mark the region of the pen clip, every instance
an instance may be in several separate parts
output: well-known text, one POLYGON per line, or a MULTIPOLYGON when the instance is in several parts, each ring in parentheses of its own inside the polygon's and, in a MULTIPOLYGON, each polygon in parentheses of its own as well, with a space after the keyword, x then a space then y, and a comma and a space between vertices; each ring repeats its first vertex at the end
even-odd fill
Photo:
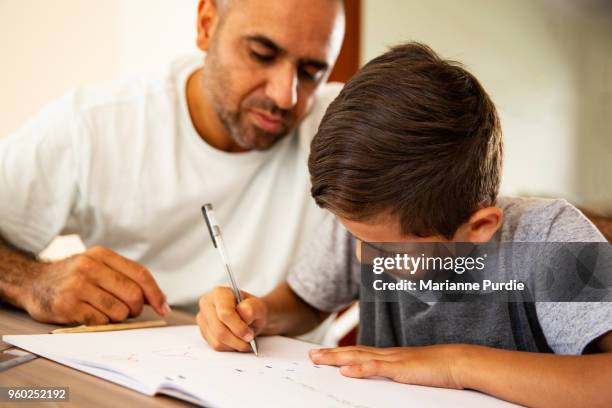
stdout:
POLYGON ((214 232, 214 228, 211 211, 213 210, 212 204, 208 203, 202 206, 202 212, 209 231, 214 247, 216 248, 218 247, 217 242, 216 236, 214 232))

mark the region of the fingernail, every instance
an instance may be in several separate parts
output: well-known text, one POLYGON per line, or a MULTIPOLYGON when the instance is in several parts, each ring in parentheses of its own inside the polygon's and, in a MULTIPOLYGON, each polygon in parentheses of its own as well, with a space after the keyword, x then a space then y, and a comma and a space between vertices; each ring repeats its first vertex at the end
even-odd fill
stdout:
POLYGON ((247 342, 249 342, 254 339, 254 335, 253 333, 249 333, 243 337, 243 340, 247 342))
POLYGON ((318 357, 322 354, 320 350, 318 349, 312 349, 314 350, 310 350, 309 353, 311 357, 318 357))
POLYGON ((171 313, 172 311, 168 303, 165 301, 162 306, 163 315, 165 316, 171 313))

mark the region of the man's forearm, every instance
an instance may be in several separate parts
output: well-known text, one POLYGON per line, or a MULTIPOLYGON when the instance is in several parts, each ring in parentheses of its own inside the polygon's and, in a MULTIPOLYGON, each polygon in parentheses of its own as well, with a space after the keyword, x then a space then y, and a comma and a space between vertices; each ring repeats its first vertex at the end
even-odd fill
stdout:
POLYGON ((307 304, 293 292, 285 281, 262 299, 266 303, 268 310, 268 323, 262 334, 269 335, 280 335, 278 334, 293 336, 303 334, 313 329, 329 316, 329 313, 320 311, 307 304))
POLYGON ((24 308, 24 289, 40 271, 42 263, 37 260, 35 256, 24 251, 18 249, 8 243, 0 236, 0 300, 9 303, 18 307, 24 308))
POLYGON ((482 346, 465 346, 456 362, 457 382, 465 388, 475 389, 502 399, 533 407, 571 407, 588 405, 590 407, 609 407, 612 400, 612 352, 579 356, 565 356, 501 350, 482 346))

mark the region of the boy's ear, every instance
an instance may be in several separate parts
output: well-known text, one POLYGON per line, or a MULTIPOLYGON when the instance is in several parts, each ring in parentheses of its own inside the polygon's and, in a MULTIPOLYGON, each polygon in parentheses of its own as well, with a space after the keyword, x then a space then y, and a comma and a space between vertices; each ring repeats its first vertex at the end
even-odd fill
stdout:
POLYGON ((217 26, 218 18, 217 0, 200 0, 198 5, 197 24, 197 31, 196 44, 201 50, 205 52, 209 49, 212 36, 217 26))
POLYGON ((503 213, 501 209, 496 207, 486 207, 478 210, 472 214, 468 221, 459 227, 455 235, 455 240, 463 242, 488 242, 502 225, 503 217, 503 213))

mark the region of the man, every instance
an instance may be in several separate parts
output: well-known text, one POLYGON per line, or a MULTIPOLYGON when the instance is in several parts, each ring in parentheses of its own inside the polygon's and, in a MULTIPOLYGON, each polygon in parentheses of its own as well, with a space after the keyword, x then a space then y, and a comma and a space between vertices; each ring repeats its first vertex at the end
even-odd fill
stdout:
MULTIPOLYGON (((600 232, 575 208, 562 199, 498 198, 502 165, 502 136, 496 108, 476 78, 455 62, 445 60, 420 43, 401 44, 366 64, 348 83, 327 110, 312 144, 309 162, 313 196, 317 203, 334 214, 339 222, 323 224, 304 261, 296 264, 287 281, 262 298, 245 294, 245 300, 236 306, 229 288, 217 288, 200 300, 199 324, 203 336, 213 349, 249 351, 248 340, 257 335, 298 334, 314 326, 330 313, 361 297, 359 346, 312 350, 309 355, 314 364, 339 366, 341 375, 358 378, 383 377, 402 383, 461 389, 473 389, 526 406, 610 407, 612 395, 612 305, 607 302, 560 302, 556 301, 508 302, 481 291, 468 301, 427 302, 414 291, 368 291, 367 278, 354 263, 353 250, 359 259, 366 244, 377 253, 386 250, 374 243, 481 243, 606 242, 600 232)), ((543 258, 513 254, 511 275, 530 285, 541 276, 543 258)), ((570 246, 543 253, 558 261, 566 261, 570 246)), ((597 281, 598 296, 590 299, 610 299, 610 286, 597 281)), ((572 259, 576 272, 592 269, 572 259)), ((609 263, 602 261, 600 272, 609 274, 609 263)), ((399 279, 387 274, 387 282, 397 284, 399 279)), ((489 278, 498 268, 489 264, 489 278)), ((552 272, 559 278, 560 267, 552 272)))
POLYGON ((324 217, 308 196, 307 148, 327 104, 338 92, 338 87, 323 85, 338 54, 344 33, 343 2, 334 0, 268 2, 264 0, 201 0, 198 7, 197 46, 207 54, 202 65, 201 58, 178 60, 156 78, 88 87, 74 91, 52 104, 13 135, 0 141, 0 299, 24 309, 34 318, 44 322, 102 324, 138 315, 146 302, 162 315, 169 313, 169 304, 189 304, 205 291, 227 279, 201 217, 200 206, 206 202, 213 203, 224 230, 238 279, 245 289, 263 293, 281 280, 297 249, 324 217), (89 249, 84 253, 58 262, 42 262, 34 258, 57 234, 78 233, 89 249))

